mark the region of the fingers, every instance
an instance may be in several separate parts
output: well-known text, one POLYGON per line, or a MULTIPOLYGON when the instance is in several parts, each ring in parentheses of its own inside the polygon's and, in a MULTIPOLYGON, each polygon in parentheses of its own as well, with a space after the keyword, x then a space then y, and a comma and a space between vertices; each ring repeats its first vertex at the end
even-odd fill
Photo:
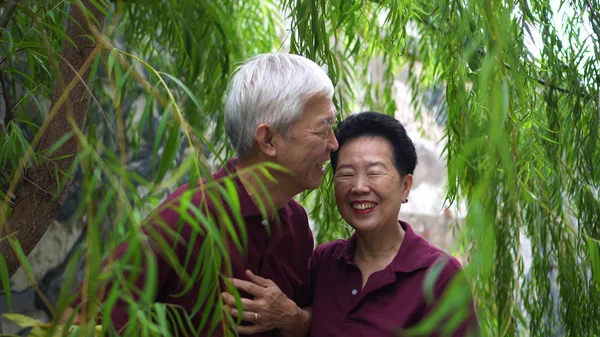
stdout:
MULTIPOLYGON (((257 308, 257 304, 255 303, 256 301, 244 298, 240 298, 241 304, 242 309, 245 311, 250 311, 257 308)), ((222 293, 223 302, 227 305, 233 308, 237 308, 237 304, 235 298, 232 294, 225 292, 222 293)))
POLYGON ((255 283, 242 280, 235 278, 231 279, 231 280, 234 287, 239 290, 250 294, 256 297, 258 296, 262 296, 264 293, 265 288, 262 286, 255 284, 255 283))
MULTIPOLYGON (((257 314, 254 312, 247 311, 243 311, 241 314, 241 319, 244 321, 252 323, 256 323, 257 319, 257 314)), ((240 318, 240 313, 236 308, 228 307, 229 313, 236 319, 240 318)))
MULTIPOLYGON (((237 325, 236 328, 239 334, 251 335, 263 332, 272 330, 274 328, 268 326, 260 321, 260 316, 255 313, 257 312, 248 311, 244 311, 242 314, 241 320, 245 322, 251 323, 251 325, 237 325)), ((228 306, 224 309, 227 310, 235 320, 238 320, 240 316, 240 312, 235 308, 228 306)))
POLYGON ((263 278, 263 277, 256 275, 250 270, 248 270, 250 269, 246 270, 246 274, 249 279, 249 280, 258 285, 264 287, 266 287, 274 285, 274 283, 272 280, 263 278))

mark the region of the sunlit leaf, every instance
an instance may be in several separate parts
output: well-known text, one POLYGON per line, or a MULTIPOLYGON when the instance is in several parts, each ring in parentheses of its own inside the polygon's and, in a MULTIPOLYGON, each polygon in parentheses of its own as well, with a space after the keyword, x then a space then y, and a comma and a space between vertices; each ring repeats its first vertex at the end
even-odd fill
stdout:
POLYGON ((24 315, 18 314, 14 314, 6 313, 2 315, 8 319, 17 324, 22 328, 35 327, 43 326, 45 324, 40 321, 24 315))

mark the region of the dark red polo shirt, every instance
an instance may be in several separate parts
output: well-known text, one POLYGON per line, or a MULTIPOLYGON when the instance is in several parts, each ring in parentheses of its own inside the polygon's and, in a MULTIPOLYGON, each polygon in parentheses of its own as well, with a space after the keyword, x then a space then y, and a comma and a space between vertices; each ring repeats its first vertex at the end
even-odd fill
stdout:
MULTIPOLYGON (((275 217, 265 220, 238 178, 233 179, 238 194, 243 223, 234 226, 245 226, 248 237, 246 252, 240 252, 232 241, 227 242, 231 259, 232 277, 246 279, 244 270, 249 269, 256 274, 274 281, 288 297, 302 307, 310 305, 310 290, 308 268, 308 262, 314 246, 313 238, 306 213, 302 206, 293 199, 283 208, 278 210, 279 225, 275 217)), ((178 232, 178 242, 173 251, 183 266, 188 257, 187 271, 191 276, 197 264, 206 262, 197 261, 203 240, 188 222, 178 223, 181 215, 174 209, 179 204, 178 199, 188 189, 187 185, 181 187, 166 199, 158 209, 159 215, 173 230, 178 232), (189 245, 194 252, 188 255, 189 245)), ((183 296, 181 294, 185 286, 171 267, 162 257, 158 256, 157 260, 158 268, 158 290, 156 301, 183 307, 189 315, 194 308, 201 308, 191 320, 195 327, 199 326, 202 317, 203 307, 197 306, 199 293, 204 286, 198 282, 183 296)), ((207 200, 208 212, 219 220, 217 206, 200 190, 192 197, 192 204, 199 208, 203 200, 207 200)), ((127 323, 126 307, 119 307, 112 312, 111 318, 118 330, 127 323)), ((235 159, 228 162, 227 166, 212 175, 216 181, 235 172, 235 159)), ((276 330, 253 336, 279 336, 280 332, 276 330)), ((116 256, 122 256, 126 251, 128 246, 122 245, 118 250, 116 256)), ((144 289, 145 280, 142 275, 136 283, 140 289, 144 289)), ((219 328, 212 336, 222 336, 222 328, 219 328)), ((231 210, 228 206, 226 210, 231 216, 231 210)), ((221 292, 226 289, 221 282, 221 292)))
MULTIPOLYGON (((341 337, 396 336, 397 328, 408 328, 421 321, 435 304, 425 299, 424 282, 428 270, 441 258, 447 262, 440 273, 435 286, 435 298, 439 299, 441 293, 451 279, 461 268, 457 260, 432 245, 413 231, 407 223, 399 221, 406 232, 403 242, 395 258, 386 268, 371 275, 362 290, 362 274, 354 262, 354 255, 356 248, 356 234, 347 240, 339 240, 318 246, 312 256, 310 264, 311 281, 313 292, 312 320, 309 335, 315 337, 337 336, 341 337)), ((452 336, 467 336, 467 327, 478 324, 474 315, 452 336)))

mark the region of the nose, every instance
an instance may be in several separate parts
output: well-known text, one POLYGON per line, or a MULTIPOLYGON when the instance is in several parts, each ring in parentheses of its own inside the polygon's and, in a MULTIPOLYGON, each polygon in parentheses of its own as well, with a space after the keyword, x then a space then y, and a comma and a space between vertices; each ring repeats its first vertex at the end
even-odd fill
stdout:
POLYGON ((329 133, 328 141, 328 145, 327 149, 332 152, 337 151, 339 147, 339 145, 334 133, 332 129, 329 133))
POLYGON ((364 195, 369 193, 369 188, 366 176, 362 174, 359 174, 355 176, 354 183, 352 187, 351 192, 357 195, 364 195))

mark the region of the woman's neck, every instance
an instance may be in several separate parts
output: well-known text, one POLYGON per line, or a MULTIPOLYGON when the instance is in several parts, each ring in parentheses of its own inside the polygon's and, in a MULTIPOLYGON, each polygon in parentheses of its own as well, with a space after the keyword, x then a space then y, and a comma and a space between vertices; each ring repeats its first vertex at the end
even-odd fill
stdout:
POLYGON ((383 226, 379 229, 367 232, 357 232, 357 246, 355 258, 359 258, 363 261, 367 263, 379 262, 385 260, 390 262, 397 254, 402 244, 405 235, 405 231, 397 221, 395 225, 383 226))
POLYGON ((357 232, 357 245, 354 257, 354 262, 360 270, 362 275, 362 289, 367 283, 369 278, 372 274, 385 268, 392 263, 400 248, 404 239, 405 231, 397 221, 395 225, 391 224, 377 230, 368 232, 357 232))

